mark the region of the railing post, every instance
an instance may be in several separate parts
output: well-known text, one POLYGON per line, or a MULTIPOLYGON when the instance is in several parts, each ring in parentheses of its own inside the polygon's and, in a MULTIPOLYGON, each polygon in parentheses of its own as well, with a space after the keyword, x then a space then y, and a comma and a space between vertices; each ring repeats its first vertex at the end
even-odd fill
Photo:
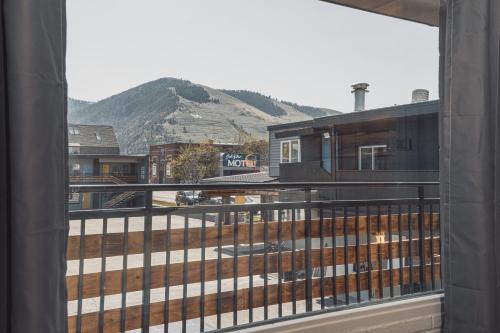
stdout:
POLYGON ((306 259, 305 257, 306 271, 306 311, 308 312, 312 311, 312 269, 311 246, 311 225, 312 221, 311 206, 311 188, 305 188, 305 203, 306 201, 305 210, 305 251, 306 259))
POLYGON ((424 186, 418 186, 418 208, 419 212, 418 216, 419 238, 419 247, 420 267, 419 274, 421 287, 421 291, 426 291, 426 280, 425 282, 426 272, 425 247, 425 242, 424 219, 425 210, 424 191, 424 186))
POLYGON ((152 189, 145 192, 145 205, 146 211, 144 219, 144 243, 143 288, 142 315, 142 333, 149 333, 150 319, 150 298, 151 276, 151 264, 152 242, 152 219, 153 197, 152 189))

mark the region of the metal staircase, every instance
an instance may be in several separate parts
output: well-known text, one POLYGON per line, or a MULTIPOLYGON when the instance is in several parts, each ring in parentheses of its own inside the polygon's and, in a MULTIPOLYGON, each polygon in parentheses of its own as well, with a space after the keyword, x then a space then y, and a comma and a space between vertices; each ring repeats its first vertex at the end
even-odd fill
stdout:
MULTIPOLYGON (((126 184, 128 183, 119 178, 115 176, 111 175, 103 175, 99 176, 70 176, 70 183, 78 183, 82 184, 89 183, 101 183, 122 184, 126 184)), ((136 192, 124 192, 114 196, 108 201, 103 204, 103 208, 111 208, 115 207, 132 199, 136 196, 136 192)))

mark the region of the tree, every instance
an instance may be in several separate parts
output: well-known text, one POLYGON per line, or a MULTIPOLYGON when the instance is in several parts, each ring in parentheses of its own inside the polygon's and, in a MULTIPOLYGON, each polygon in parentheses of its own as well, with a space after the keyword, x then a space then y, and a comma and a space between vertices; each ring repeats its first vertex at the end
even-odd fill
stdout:
POLYGON ((177 158, 172 161, 172 172, 175 180, 181 183, 199 183, 202 178, 213 177, 217 175, 219 163, 219 155, 218 151, 214 146, 207 143, 204 143, 199 145, 189 145, 183 148, 177 158))
POLYGON ((261 166, 268 166, 269 146, 268 141, 263 139, 255 139, 253 138, 244 142, 243 141, 242 147, 241 149, 243 153, 248 154, 260 154, 261 166))

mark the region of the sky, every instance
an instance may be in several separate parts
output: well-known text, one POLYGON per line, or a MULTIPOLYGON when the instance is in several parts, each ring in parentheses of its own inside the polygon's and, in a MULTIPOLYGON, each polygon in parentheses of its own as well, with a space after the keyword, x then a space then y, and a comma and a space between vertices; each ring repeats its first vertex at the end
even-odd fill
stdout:
POLYGON ((438 29, 427 26, 325 3, 318 0, 68 0, 67 4, 68 26, 67 73, 69 96, 84 100, 97 101, 152 80, 164 77, 180 78, 215 88, 250 90, 305 105, 330 108, 345 112, 353 111, 354 98, 349 87, 354 83, 367 82, 370 86, 366 102, 367 109, 411 102, 412 89, 421 88, 430 90, 431 99, 438 98, 438 29))

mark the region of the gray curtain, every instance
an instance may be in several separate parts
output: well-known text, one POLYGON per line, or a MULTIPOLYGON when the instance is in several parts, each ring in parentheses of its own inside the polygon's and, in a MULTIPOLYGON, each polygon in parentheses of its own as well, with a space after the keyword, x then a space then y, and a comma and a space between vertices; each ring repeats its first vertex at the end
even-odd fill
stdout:
POLYGON ((65 0, 0 0, 1 7, 0 42, 0 269, 0 332, 21 333, 36 332, 57 333, 66 332, 66 289, 65 285, 67 224, 66 197, 66 93, 65 70, 65 0))
POLYGON ((445 293, 445 331, 450 333, 471 332, 500 332, 500 119, 499 114, 500 10, 500 0, 449 0, 444 3, 446 14, 443 18, 442 41, 442 99, 443 103, 441 147, 442 151, 441 168, 443 228, 443 237, 445 293))

